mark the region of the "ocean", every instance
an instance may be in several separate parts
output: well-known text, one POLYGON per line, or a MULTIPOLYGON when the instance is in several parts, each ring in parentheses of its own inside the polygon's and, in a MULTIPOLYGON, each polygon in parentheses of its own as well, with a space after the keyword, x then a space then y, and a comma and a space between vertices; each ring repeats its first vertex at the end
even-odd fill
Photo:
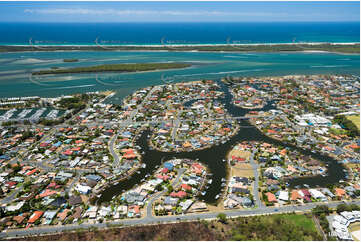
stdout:
MULTIPOLYGON (((211 52, 165 52, 75 51, 57 51, 55 52, 28 52, 0 53, 0 97, 29 96, 35 95, 49 97, 89 91, 114 90, 118 93, 110 101, 120 103, 123 97, 130 94, 137 89, 152 85, 164 84, 162 76, 177 82, 205 79, 219 79, 227 75, 246 76, 284 75, 295 74, 347 74, 360 75, 360 55, 355 55, 324 53, 241 53, 211 52), (56 67, 60 68, 64 67, 87 66, 111 63, 141 63, 143 62, 184 62, 193 64, 191 68, 184 69, 122 74, 118 73, 80 74, 73 74, 31 77, 31 72, 56 67), (79 62, 71 63, 62 62, 67 58, 79 59, 79 62)), ((360 23, 343 22, 341 23, 98 23, 75 24, 63 23, 0 23, 0 45, 29 45, 29 38, 35 45, 95 45, 95 39, 101 45, 134 45, 159 45, 162 41, 166 44, 215 44, 236 43, 241 44, 307 42, 323 42, 348 43, 360 41, 360 23)))
POLYGON ((163 43, 168 44, 219 44, 232 43, 237 44, 276 43, 309 42, 324 42, 347 43, 360 41, 360 22, 322 22, 312 23, 308 22, 300 23, 278 23, 0 23, 0 45, 28 45, 30 38, 33 44, 46 45, 93 45, 98 37, 98 43, 104 45, 110 44, 117 45, 154 45, 163 43))

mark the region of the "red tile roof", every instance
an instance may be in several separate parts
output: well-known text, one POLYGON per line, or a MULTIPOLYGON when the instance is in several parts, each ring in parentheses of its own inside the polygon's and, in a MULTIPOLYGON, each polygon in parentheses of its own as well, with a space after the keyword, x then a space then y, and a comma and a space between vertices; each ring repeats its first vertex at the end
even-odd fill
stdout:
POLYGON ((41 211, 35 211, 31 216, 28 221, 28 223, 33 223, 37 221, 43 214, 45 212, 41 211))
POLYGON ((272 193, 268 192, 266 193, 268 201, 271 202, 277 202, 277 200, 274 194, 272 193))

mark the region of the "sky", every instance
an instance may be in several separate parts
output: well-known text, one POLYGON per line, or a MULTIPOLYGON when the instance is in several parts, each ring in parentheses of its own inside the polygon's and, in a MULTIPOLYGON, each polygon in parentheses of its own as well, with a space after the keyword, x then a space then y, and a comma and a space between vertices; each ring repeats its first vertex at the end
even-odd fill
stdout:
POLYGON ((325 21, 329 22, 354 21, 360 22, 360 2, 356 1, 352 2, 288 2, 284 1, 278 2, 169 2, 163 1, 161 2, 0 2, 0 22, 299 22, 312 21, 316 22, 325 21))

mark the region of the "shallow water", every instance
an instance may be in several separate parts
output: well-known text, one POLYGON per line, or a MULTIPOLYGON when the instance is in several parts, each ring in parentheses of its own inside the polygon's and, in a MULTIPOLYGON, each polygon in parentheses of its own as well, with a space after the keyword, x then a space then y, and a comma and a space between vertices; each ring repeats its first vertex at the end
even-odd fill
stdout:
POLYGON ((235 53, 209 52, 204 53, 196 52, 85 52, 80 52, 29 52, 1 53, 0 58, 0 97, 27 96, 38 96, 51 97, 82 92, 110 90, 114 90, 118 93, 108 101, 116 103, 120 103, 123 97, 130 94, 137 89, 153 85, 165 84, 160 77, 168 77, 175 82, 189 81, 203 79, 217 79, 228 75, 243 76, 256 76, 302 74, 349 74, 360 75, 360 55, 347 55, 324 53, 235 53), (39 76, 30 78, 31 72, 54 67, 70 67, 87 66, 111 63, 144 63, 147 62, 186 62, 194 64, 191 68, 137 73, 122 73, 72 74, 39 76), (67 58, 77 58, 80 62, 66 63, 62 62, 67 58))

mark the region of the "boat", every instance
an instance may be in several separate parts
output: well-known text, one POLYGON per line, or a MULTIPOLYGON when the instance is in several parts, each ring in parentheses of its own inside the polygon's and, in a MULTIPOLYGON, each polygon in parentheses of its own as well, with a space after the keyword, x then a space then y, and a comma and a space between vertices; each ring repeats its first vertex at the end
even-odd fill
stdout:
POLYGON ((343 183, 345 181, 341 179, 340 181, 339 179, 339 183, 343 183))
POLYGON ((208 184, 212 184, 213 180, 211 178, 208 182, 208 184))
POLYGON ((200 195, 204 196, 206 193, 206 191, 204 191, 200 193, 202 194, 200 195))
POLYGON ((224 178, 222 178, 221 181, 224 182, 227 180, 224 178))
POLYGON ((218 199, 220 195, 218 193, 215 197, 215 199, 218 199))
POLYGON ((311 187, 307 184, 303 184, 304 187, 308 188, 311 187))

